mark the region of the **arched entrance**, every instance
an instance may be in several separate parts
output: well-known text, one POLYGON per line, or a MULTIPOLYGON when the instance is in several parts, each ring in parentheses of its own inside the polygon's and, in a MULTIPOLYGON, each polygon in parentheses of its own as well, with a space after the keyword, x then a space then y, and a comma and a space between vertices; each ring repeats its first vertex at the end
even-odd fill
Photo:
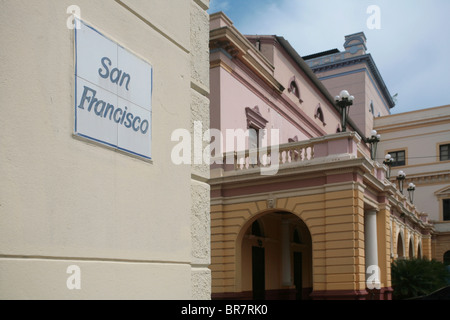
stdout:
POLYGON ((445 253, 443 257, 443 262, 445 266, 450 267, 450 250, 446 252, 445 253))
POLYGON ((415 257, 414 252, 414 245, 412 237, 411 237, 409 241, 409 251, 408 255, 409 259, 413 259, 415 257))
POLYGON ((279 299, 308 299, 312 289, 312 244, 311 235, 305 223, 297 216, 291 213, 275 211, 257 215, 243 227, 243 236, 240 245, 241 249, 240 280, 244 298, 257 300, 262 299, 274 300, 279 299))
POLYGON ((419 242, 417 252, 417 258, 418 258, 422 259, 423 257, 422 248, 422 244, 423 243, 419 242))
POLYGON ((404 247, 404 243, 403 239, 402 232, 400 232, 398 233, 397 242, 397 258, 405 258, 404 247))
MULTIPOLYGON (((450 273, 450 250, 448 251, 446 251, 443 256, 443 261, 444 265, 446 268, 448 273, 450 273)), ((449 280, 447 281, 450 286, 450 279, 446 278, 449 280)))

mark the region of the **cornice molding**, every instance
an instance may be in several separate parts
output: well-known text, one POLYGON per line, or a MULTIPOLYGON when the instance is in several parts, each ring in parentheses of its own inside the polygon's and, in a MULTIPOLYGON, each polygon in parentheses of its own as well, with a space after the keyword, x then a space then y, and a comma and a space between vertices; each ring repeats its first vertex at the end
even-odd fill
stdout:
MULTIPOLYGON (((414 175, 412 174, 407 176, 404 182, 404 185, 408 185, 411 182, 415 184, 416 186, 433 185, 437 185, 446 184, 450 182, 450 172, 448 171, 446 172, 430 173, 414 175)), ((395 183, 395 179, 390 182, 395 183)))
POLYGON ((257 74, 261 79, 267 83, 274 89, 280 93, 281 93, 286 89, 274 78, 274 67, 262 53, 258 51, 254 45, 249 40, 239 33, 239 31, 233 26, 225 26, 210 31, 210 50, 221 49, 228 53, 232 59, 237 59, 241 61, 257 74))
POLYGON ((337 62, 331 62, 320 65, 315 66, 311 66, 311 64, 309 64, 314 73, 319 73, 337 69, 354 65, 368 62, 368 58, 366 54, 365 56, 360 56, 348 58, 344 60, 341 60, 337 62))

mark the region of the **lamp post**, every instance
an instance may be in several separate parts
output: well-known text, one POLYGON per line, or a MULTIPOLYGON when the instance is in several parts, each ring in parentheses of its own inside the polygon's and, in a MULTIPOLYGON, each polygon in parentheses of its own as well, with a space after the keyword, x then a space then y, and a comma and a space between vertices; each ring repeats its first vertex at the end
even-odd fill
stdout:
POLYGON ((372 130, 371 135, 371 137, 366 140, 371 144, 371 159, 374 160, 375 160, 377 148, 377 145, 381 138, 381 137, 379 134, 378 135, 376 130, 372 130))
POLYGON ((407 189, 407 190, 409 194, 409 199, 411 204, 413 204, 414 198, 414 194, 415 188, 416 186, 412 183, 410 183, 407 189))
POLYGON ((403 187, 404 181, 406 177, 406 175, 403 171, 399 171, 398 174, 397 179, 400 192, 403 194, 403 187))
POLYGON ((342 131, 345 132, 346 130, 347 123, 349 111, 349 107, 353 105, 354 97, 355 96, 351 96, 347 90, 342 90, 344 91, 341 91, 340 95, 335 97, 335 99, 337 106, 341 109, 342 117, 342 131))
POLYGON ((391 155, 389 154, 388 153, 385 157, 385 161, 384 159, 383 164, 385 164, 388 168, 387 175, 387 179, 390 179, 391 169, 392 164, 394 160, 393 159, 391 155))

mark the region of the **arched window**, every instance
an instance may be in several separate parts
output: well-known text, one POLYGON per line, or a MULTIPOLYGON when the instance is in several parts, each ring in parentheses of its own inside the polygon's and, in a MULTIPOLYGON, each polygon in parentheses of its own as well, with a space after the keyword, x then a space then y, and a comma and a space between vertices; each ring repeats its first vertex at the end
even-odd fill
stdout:
POLYGON ((293 238, 293 242, 297 244, 301 244, 302 243, 300 234, 298 230, 296 228, 294 231, 293 238))
POLYGON ((422 248, 421 243, 419 243, 418 248, 417 254, 417 258, 421 258, 419 259, 423 258, 422 252, 422 248))
POLYGON ((291 78, 289 82, 288 91, 289 92, 293 94, 298 98, 300 103, 304 102, 303 101, 301 98, 300 90, 298 84, 297 84, 295 76, 291 78))
POLYGON ((398 234, 397 243, 397 257, 400 258, 404 258, 404 253, 403 238, 401 234, 401 233, 398 234))
POLYGON ((314 116, 315 118, 320 120, 322 122, 324 126, 326 125, 324 117, 324 114, 320 104, 320 102, 316 108, 314 116))
POLYGON ((323 112, 321 108, 319 107, 317 110, 315 117, 319 119, 321 122, 325 123, 324 118, 323 112))
POLYGON ((262 227, 259 221, 254 221, 252 225, 251 234, 258 237, 264 237, 264 233, 263 232, 262 227))
POLYGON ((370 102, 369 112, 373 113, 372 114, 373 116, 375 112, 374 107, 373 101, 370 102))
POLYGON ((408 256, 410 259, 414 258, 414 246, 412 238, 411 237, 409 244, 409 252, 408 256))
POLYGON ((298 97, 299 97, 299 90, 297 85, 294 80, 290 83, 289 90, 289 91, 298 97))

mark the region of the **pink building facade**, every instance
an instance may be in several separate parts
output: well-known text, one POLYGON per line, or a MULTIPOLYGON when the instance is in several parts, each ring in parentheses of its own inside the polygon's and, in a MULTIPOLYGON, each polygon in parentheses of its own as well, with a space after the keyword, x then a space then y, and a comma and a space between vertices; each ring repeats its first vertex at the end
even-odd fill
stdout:
POLYGON ((224 152, 234 151, 233 144, 227 144, 225 130, 230 129, 256 129, 279 129, 279 141, 271 141, 269 136, 266 144, 281 144, 296 141, 300 141, 335 133, 341 130, 340 114, 334 105, 334 99, 312 73, 311 70, 284 38, 275 36, 251 36, 245 37, 240 34, 225 15, 212 15, 211 19, 210 60, 211 66, 210 79, 212 88, 210 97, 211 103, 211 128, 220 130, 224 136, 224 152), (235 31, 233 44, 227 39, 231 30, 235 31))

